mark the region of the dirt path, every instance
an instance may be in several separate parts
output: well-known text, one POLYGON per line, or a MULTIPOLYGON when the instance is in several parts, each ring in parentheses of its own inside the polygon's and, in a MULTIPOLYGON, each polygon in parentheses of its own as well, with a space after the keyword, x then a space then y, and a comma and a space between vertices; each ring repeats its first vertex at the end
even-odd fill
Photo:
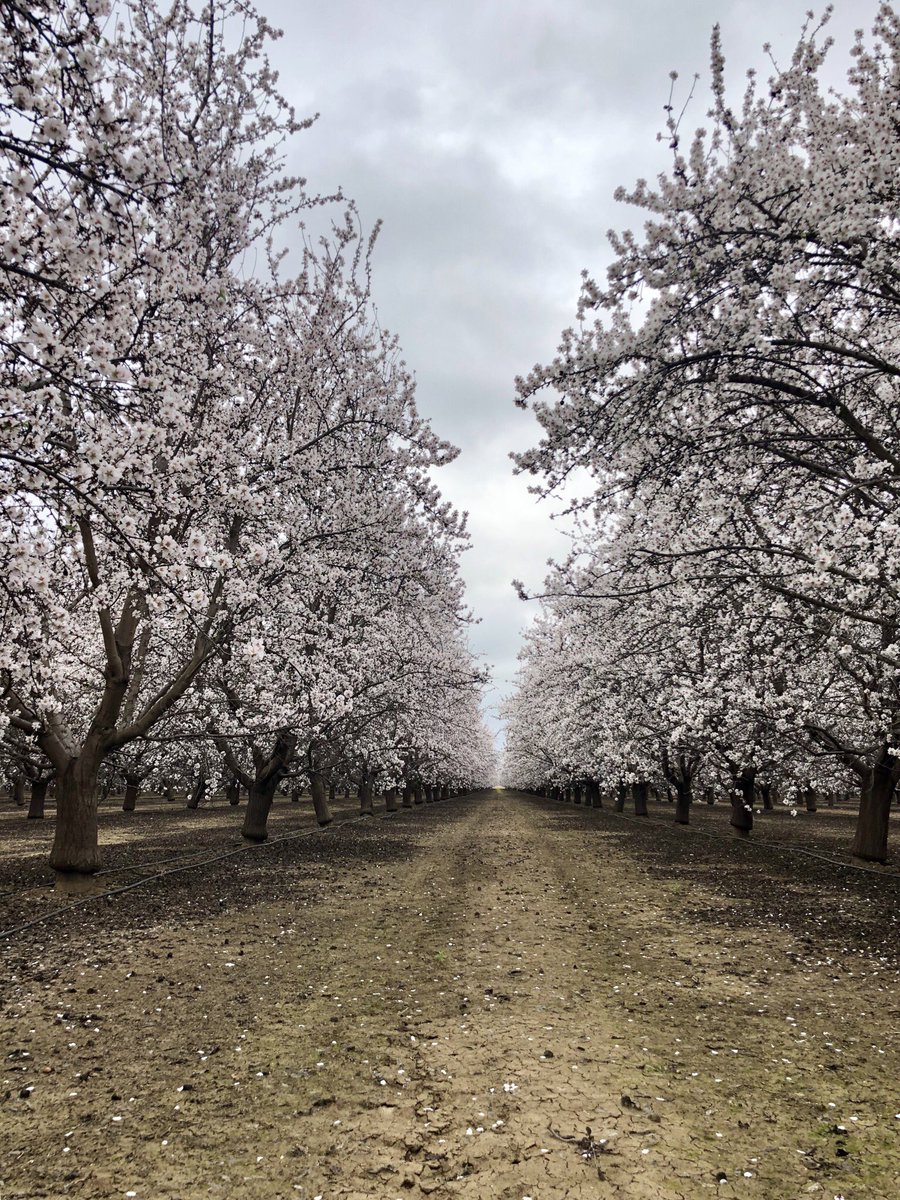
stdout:
POLYGON ((241 1198, 253 1200, 355 1200, 426 1195, 494 1200, 744 1196, 775 1200, 819 1194, 829 1200, 887 1200, 900 1194, 900 1057, 896 963, 830 946, 793 928, 772 928, 751 919, 751 900, 722 900, 712 889, 719 870, 742 870, 739 853, 722 843, 701 850, 718 856, 702 881, 682 865, 665 872, 641 847, 641 833, 609 816, 496 793, 351 826, 193 879, 211 916, 192 918, 184 878, 165 887, 169 916, 133 893, 69 918, 25 950, 10 947, 1 1024, 5 1060, 0 1105, 0 1197, 241 1198))

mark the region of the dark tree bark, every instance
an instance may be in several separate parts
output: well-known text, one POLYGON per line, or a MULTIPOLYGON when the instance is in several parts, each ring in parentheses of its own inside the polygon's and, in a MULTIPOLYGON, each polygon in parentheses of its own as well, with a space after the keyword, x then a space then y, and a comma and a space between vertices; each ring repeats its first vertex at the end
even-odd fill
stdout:
POLYGON ((30 803, 26 819, 43 819, 45 814, 45 801, 47 792, 52 776, 40 777, 32 781, 30 803))
POLYGON ((817 812, 817 794, 816 790, 809 782, 804 790, 804 799, 806 811, 812 813, 817 812))
POLYGON ((384 796, 386 812, 391 813, 398 811, 398 793, 396 787, 391 787, 386 791, 384 796))
POLYGON ((580 784, 574 783, 571 788, 573 805, 581 805, 582 801, 582 789, 580 784))
POLYGON ((753 827, 753 811, 754 787, 756 772, 756 768, 745 768, 739 771, 732 769, 731 824, 736 836, 748 837, 753 827))
POLYGON ((126 774, 125 779, 126 784, 122 808, 126 812, 131 812, 135 811, 140 786, 143 776, 130 775, 126 774))
POLYGON ((414 805, 421 805, 424 803, 423 788, 421 782, 416 781, 413 786, 413 801, 414 805))
POLYGON ((191 810, 196 810, 204 798, 206 792, 207 780, 205 767, 201 767, 191 793, 187 800, 186 807, 191 810))
POLYGON ((100 869, 100 855, 97 837, 97 785, 102 756, 98 751, 92 753, 90 745, 81 755, 73 759, 57 778, 57 817, 49 865, 61 875, 57 882, 63 892, 77 886, 76 881, 63 877, 78 875, 90 875, 100 869))
POLYGON ((645 817, 648 816, 648 809, 647 805, 649 789, 648 781, 637 781, 632 784, 632 791, 633 795, 635 816, 645 817))
POLYGON ((265 755, 257 751, 253 752, 255 772, 248 791, 248 801, 241 833, 244 838, 251 841, 260 842, 267 839, 267 819, 278 786, 288 770, 296 748, 297 736, 287 731, 282 731, 277 736, 271 752, 265 755))
POLYGON ((772 811, 774 807, 772 793, 774 788, 769 784, 760 784, 759 787, 760 797, 761 795, 764 810, 768 811, 772 811))
POLYGON ((617 797, 614 806, 614 810, 620 813, 624 812, 628 788, 625 783, 620 783, 618 786, 617 797))
POLYGON ((674 820, 676 824, 686 825, 690 824, 690 812, 693 798, 692 793, 692 779, 688 776, 674 779, 675 789, 675 801, 674 820))
POLYGON ((891 755, 886 746, 863 782, 855 834, 851 849, 852 857, 867 861, 885 863, 888 857, 888 840, 890 809, 900 771, 900 759, 891 755))
POLYGON ((11 797, 14 803, 18 807, 25 807, 26 785, 26 777, 23 773, 14 777, 11 793, 11 797))
POLYGON ((240 802, 240 795, 241 787, 240 780, 232 775, 226 786, 226 797, 230 806, 238 806, 240 802))
POLYGON ((413 788, 411 783, 408 780, 404 782, 402 794, 402 806, 405 808, 413 808, 413 788))

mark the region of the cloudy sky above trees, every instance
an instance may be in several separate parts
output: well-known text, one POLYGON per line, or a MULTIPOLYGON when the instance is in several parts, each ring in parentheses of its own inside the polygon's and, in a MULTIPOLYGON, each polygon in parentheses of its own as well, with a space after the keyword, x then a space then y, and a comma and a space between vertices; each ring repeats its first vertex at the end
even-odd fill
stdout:
MULTIPOLYGON (((374 292, 382 323, 399 335, 406 359, 417 374, 420 409, 463 453, 437 480, 450 501, 469 511, 473 545, 462 562, 471 604, 480 620, 471 641, 494 671, 493 703, 509 689, 522 627, 532 614, 509 586, 513 576, 538 589, 549 557, 566 553, 565 535, 512 472, 508 451, 530 445, 536 436, 536 423, 513 405, 514 377, 553 355, 560 331, 572 322, 582 268, 601 274, 609 258, 605 231, 634 224, 635 213, 612 200, 615 188, 666 169, 668 151, 655 138, 663 123, 671 70, 677 70, 676 104, 686 99, 695 73, 701 75, 683 125, 687 133, 706 121, 710 29, 721 22, 729 83, 739 96, 749 66, 767 74, 766 41, 778 62, 788 60, 807 13, 804 0, 694 0, 678 7, 661 0, 388 0, 332 0, 327 4, 259 0, 260 11, 285 34, 272 53, 283 92, 302 114, 321 113, 318 123, 295 143, 291 164, 322 194, 339 186, 357 202, 364 224, 385 221, 375 260, 374 292)), ((874 0, 838 0, 829 29, 836 40, 829 75, 840 88, 854 27, 872 24, 874 0)))

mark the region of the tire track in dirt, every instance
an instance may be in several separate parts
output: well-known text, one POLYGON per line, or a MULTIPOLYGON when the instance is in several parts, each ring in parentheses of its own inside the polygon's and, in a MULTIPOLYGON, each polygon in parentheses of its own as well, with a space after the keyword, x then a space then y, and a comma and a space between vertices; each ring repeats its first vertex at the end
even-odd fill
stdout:
MULTIPOLYGON (((243 868, 263 900, 198 923, 176 913, 134 939, 74 923, 41 948, 43 983, 24 975, 7 990, 0 1028, 8 1053, 0 1118, 0 1197, 82 1196, 86 1200, 235 1197, 245 1200, 356 1200, 423 1196, 531 1200, 722 1196, 771 1200, 820 1193, 825 1199, 880 1200, 898 1193, 897 1043, 880 1038, 897 994, 816 949, 805 958, 783 931, 713 926, 684 913, 724 902, 694 880, 652 878, 626 829, 529 798, 498 792, 350 826, 312 846, 273 849, 271 858, 243 868)), ((227 896, 230 874, 223 869, 204 885, 227 896)))

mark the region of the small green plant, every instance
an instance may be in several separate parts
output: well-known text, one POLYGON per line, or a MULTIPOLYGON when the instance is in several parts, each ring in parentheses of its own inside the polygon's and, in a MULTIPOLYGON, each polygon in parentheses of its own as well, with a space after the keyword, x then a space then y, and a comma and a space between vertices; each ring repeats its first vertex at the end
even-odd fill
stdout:
POLYGON ((439 963, 444 963, 447 957, 446 950, 440 948, 436 953, 436 958, 439 963))

